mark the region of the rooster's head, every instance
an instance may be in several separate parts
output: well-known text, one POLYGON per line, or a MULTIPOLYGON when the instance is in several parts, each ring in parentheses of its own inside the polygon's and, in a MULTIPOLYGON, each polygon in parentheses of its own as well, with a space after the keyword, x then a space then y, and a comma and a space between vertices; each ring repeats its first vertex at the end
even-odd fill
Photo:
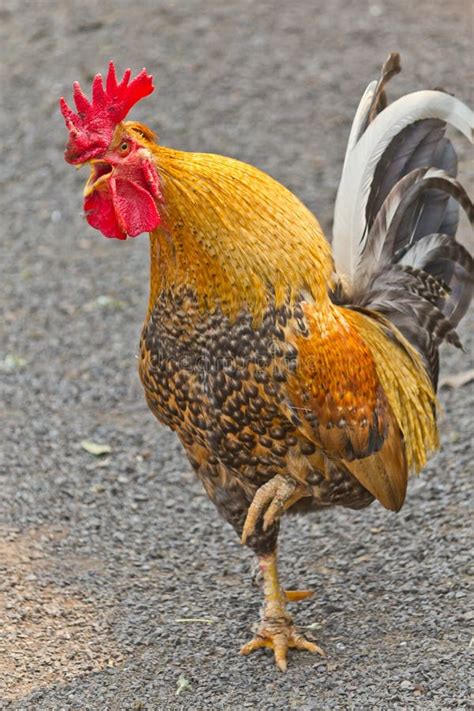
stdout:
POLYGON ((104 88, 101 74, 95 75, 92 86, 92 97, 90 102, 82 91, 79 84, 75 81, 73 93, 77 114, 61 97, 60 106, 69 134, 69 139, 65 154, 65 160, 74 165, 90 164, 91 173, 84 191, 84 211, 89 224, 107 236, 122 239, 154 230, 160 223, 160 214, 158 208, 161 198, 158 175, 155 168, 151 151, 147 147, 153 139, 153 133, 147 128, 136 123, 122 123, 132 106, 153 91, 153 79, 144 69, 130 82, 131 71, 127 68, 120 83, 117 82, 114 64, 110 62, 109 69, 104 88))

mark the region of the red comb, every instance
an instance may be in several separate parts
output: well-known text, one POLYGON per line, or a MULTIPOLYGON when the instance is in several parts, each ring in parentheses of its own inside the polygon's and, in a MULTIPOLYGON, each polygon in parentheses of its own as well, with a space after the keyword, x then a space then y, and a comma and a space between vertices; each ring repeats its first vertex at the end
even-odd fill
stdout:
POLYGON ((66 160, 71 163, 80 163, 90 159, 106 150, 110 144, 115 127, 125 118, 132 107, 140 100, 154 91, 153 78, 143 69, 130 83, 131 69, 126 70, 120 83, 117 80, 114 63, 110 61, 104 90, 101 73, 96 75, 92 84, 92 98, 90 102, 83 92, 78 82, 73 83, 73 95, 77 111, 77 114, 70 108, 62 96, 60 100, 60 108, 69 132, 69 140, 65 154, 66 160))

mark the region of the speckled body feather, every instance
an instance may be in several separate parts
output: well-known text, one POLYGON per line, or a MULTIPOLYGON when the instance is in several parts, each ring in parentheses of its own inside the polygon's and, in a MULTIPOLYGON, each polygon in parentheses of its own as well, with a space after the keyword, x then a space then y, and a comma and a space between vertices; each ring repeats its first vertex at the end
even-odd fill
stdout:
MULTIPOLYGON (((358 508, 370 503, 374 498, 344 466, 336 467, 304 433, 305 429, 311 432, 312 413, 295 407, 288 397, 288 382, 298 370, 298 352, 287 337, 289 331, 299 334, 301 307, 269 305, 256 327, 249 312, 245 309, 232 320, 218 308, 212 312, 203 313, 193 292, 184 289, 181 293, 163 292, 157 301, 142 334, 140 372, 149 406, 158 419, 177 432, 200 479, 222 515, 241 533, 246 513, 257 489, 274 475, 290 472, 300 481, 308 485, 308 503, 314 508, 337 504, 358 508)), ((272 548, 277 530, 276 526, 264 534, 260 529, 249 543, 259 552, 272 548)))

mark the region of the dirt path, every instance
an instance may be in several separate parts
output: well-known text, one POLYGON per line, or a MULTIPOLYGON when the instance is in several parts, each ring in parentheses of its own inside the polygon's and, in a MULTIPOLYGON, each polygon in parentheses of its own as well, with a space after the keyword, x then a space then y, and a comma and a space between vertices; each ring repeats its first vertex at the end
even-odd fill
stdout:
MULTIPOLYGON (((1 380, 6 409, 2 415, 1 524, 4 534, 0 552, 0 708, 37 710, 174 709, 447 709, 468 707, 467 653, 470 639, 467 588, 469 556, 468 475, 472 469, 472 385, 441 392, 443 450, 411 487, 405 509, 396 517, 375 506, 364 512, 336 511, 286 522, 281 540, 282 573, 290 586, 314 587, 316 596, 298 608, 298 622, 309 626, 329 655, 326 660, 292 654, 287 675, 277 673, 267 653, 245 659, 236 655, 258 613, 259 595, 250 585, 250 553, 241 549, 232 531, 217 516, 192 474, 172 434, 158 427, 146 409, 136 373, 135 351, 147 299, 147 238, 125 243, 103 240, 81 219, 82 172, 76 175, 62 160, 65 133, 56 100, 78 78, 85 83, 113 57, 119 66, 146 67, 154 72, 159 91, 133 114, 157 129, 164 143, 187 149, 228 153, 253 162, 287 184, 312 207, 328 230, 350 121, 362 91, 390 50, 400 49, 405 71, 391 89, 441 85, 467 100, 470 76, 470 3, 455 1, 295 2, 165 2, 4 0, 0 11, 1 83, 1 263, 5 271, 0 284, 4 323, 0 346, 1 380), (98 459, 82 448, 83 439, 109 444, 111 453, 98 459), (182 618, 204 618, 210 622, 182 623, 182 618)), ((451 351, 444 353, 444 373, 470 368, 468 355, 451 351)), ((467 352, 473 352, 473 316, 461 331, 467 352)), ((461 144, 461 168, 473 179, 465 144, 461 144)))

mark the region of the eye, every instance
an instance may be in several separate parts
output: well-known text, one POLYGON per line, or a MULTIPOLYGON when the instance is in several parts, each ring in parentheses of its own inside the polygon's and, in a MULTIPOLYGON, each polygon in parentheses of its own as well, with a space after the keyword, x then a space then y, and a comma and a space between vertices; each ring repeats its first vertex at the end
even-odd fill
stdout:
POLYGON ((123 141, 120 146, 120 148, 121 152, 125 152, 129 150, 130 146, 129 142, 127 141, 123 141))

